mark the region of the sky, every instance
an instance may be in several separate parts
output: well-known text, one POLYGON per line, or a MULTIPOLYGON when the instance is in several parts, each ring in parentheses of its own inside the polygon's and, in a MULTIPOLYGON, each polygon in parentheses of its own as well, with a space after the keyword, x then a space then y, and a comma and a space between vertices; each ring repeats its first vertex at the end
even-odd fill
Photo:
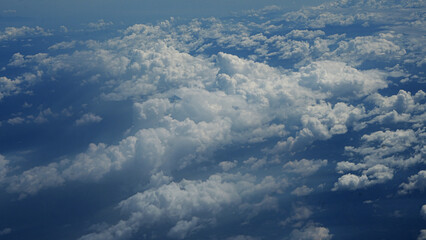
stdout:
POLYGON ((26 0, 18 0, 8 1, 2 0, 2 7, 3 13, 0 12, 0 16, 9 24, 14 24, 14 21, 21 25, 23 20, 27 24, 41 24, 52 27, 59 24, 64 24, 74 26, 82 24, 80 23, 95 21, 102 19, 118 23, 122 22, 126 24, 134 24, 140 21, 146 22, 150 22, 162 20, 172 17, 178 17, 186 19, 191 19, 197 17, 225 17, 234 12, 240 12, 243 10, 259 9, 264 7, 273 5, 281 7, 287 10, 296 9, 306 6, 315 6, 328 0, 266 0, 262 1, 252 0, 218 0, 214 1, 202 0, 128 0, 124 1, 108 0, 77 0, 73 1, 59 0, 42 0, 38 1, 26 0))
POLYGON ((0 239, 130 240, 143 239, 309 240, 350 239, 426 239, 426 146, 425 4, 423 0, 398 1, 389 0, 291 1, 191 1, 97 1, 36 1, 1 1, 0 19, 0 239))

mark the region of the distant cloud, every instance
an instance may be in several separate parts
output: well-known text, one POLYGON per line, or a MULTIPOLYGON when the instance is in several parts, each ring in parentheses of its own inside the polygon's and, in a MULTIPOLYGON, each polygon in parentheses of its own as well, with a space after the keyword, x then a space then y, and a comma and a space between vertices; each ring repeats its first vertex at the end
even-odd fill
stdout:
POLYGON ((313 189, 308 187, 304 185, 295 189, 290 193, 293 195, 300 196, 304 196, 308 195, 313 192, 313 189))
POLYGON ((87 24, 87 26, 91 29, 93 29, 98 30, 103 29, 109 26, 113 25, 113 22, 109 21, 110 22, 107 22, 102 19, 101 19, 96 22, 92 22, 87 24))
POLYGON ((12 14, 18 12, 16 10, 12 9, 7 9, 2 11, 4 12, 2 13, 8 14, 12 14))
POLYGON ((0 41, 11 40, 13 40, 20 37, 43 36, 48 36, 53 35, 48 31, 44 30, 43 28, 38 26, 34 27, 23 26, 21 27, 6 27, 4 31, 0 31, 0 41))
POLYGON ((12 231, 12 229, 10 228, 5 228, 1 230, 0 231, 0 236, 5 235, 7 235, 11 233, 12 231))
POLYGON ((400 188, 401 189, 397 192, 402 195, 408 194, 416 190, 418 190, 422 192, 426 189, 426 172, 425 170, 421 170, 416 174, 413 175, 408 178, 408 183, 403 183, 399 186, 400 188))
POLYGON ((79 119, 75 122, 77 126, 84 125, 92 123, 96 123, 102 121, 102 117, 99 116, 92 113, 86 113, 79 119))
POLYGON ((16 117, 14 118, 8 119, 8 121, 7 122, 12 125, 16 125, 24 123, 25 119, 20 117, 16 117))
POLYGON ((299 230, 297 229, 292 231, 290 238, 290 239, 295 240, 331 240, 333 235, 331 235, 329 229, 323 227, 309 226, 299 230))

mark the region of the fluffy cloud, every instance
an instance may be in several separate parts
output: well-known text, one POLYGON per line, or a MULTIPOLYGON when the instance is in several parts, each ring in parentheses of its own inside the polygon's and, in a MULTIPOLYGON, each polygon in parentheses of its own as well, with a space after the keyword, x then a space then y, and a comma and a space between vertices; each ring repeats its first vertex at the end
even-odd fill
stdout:
POLYGON ((300 230, 298 229, 293 230, 291 234, 290 239, 307 240, 331 240, 333 235, 331 235, 329 229, 323 227, 309 226, 300 230))
POLYGON ((45 31, 43 28, 38 26, 34 27, 23 26, 21 27, 6 27, 4 31, 0 31, 0 41, 14 40, 17 38, 23 37, 40 36, 48 36, 52 34, 48 31, 45 31))
POLYGON ((269 177, 259 180, 252 176, 239 174, 235 175, 223 174, 225 175, 213 175, 204 181, 195 181, 183 180, 178 183, 173 182, 154 189, 150 189, 142 193, 138 193, 120 203, 119 208, 125 213, 129 214, 128 220, 123 220, 101 232, 89 234, 80 238, 81 240, 106 239, 118 239, 127 238, 134 234, 140 228, 145 225, 151 225, 163 221, 168 221, 176 224, 169 230, 168 235, 172 237, 183 238, 196 228, 201 227, 200 225, 205 224, 201 218, 206 219, 213 218, 226 209, 245 203, 250 203, 255 196, 262 195, 276 191, 282 186, 273 177, 269 177))
POLYGON ((59 164, 55 163, 52 163, 46 166, 36 167, 31 169, 23 172, 20 176, 13 176, 6 180, 9 184, 7 188, 8 192, 16 192, 20 194, 19 198, 21 199, 25 197, 30 194, 34 194, 43 188, 61 185, 64 181, 63 177, 59 174, 58 168, 59 164))
POLYGON ((408 167, 423 162, 422 155, 422 151, 421 143, 425 141, 423 131, 419 130, 415 132, 411 129, 404 130, 400 129, 394 131, 378 131, 370 134, 366 134, 361 137, 363 144, 359 147, 346 146, 345 150, 350 156, 354 156, 358 155, 362 156, 362 161, 369 166, 372 166, 378 164, 383 164, 390 167, 398 166, 399 167, 408 167), (408 148, 414 151, 407 157, 405 152, 408 148))
POLYGON ((350 190, 354 190, 367 187, 373 185, 386 182, 392 179, 394 175, 394 170, 382 165, 376 165, 363 171, 361 176, 356 175, 352 174, 346 174, 339 178, 338 181, 334 185, 333 191, 346 189, 350 190))
POLYGON ((335 97, 345 98, 352 97, 358 97, 365 96, 387 86, 383 73, 377 70, 360 71, 347 65, 343 62, 325 61, 315 62, 306 67, 300 68, 301 79, 300 84, 315 90, 319 90, 326 93, 330 93, 335 97))
POLYGON ((319 170, 320 167, 326 166, 328 161, 326 160, 313 160, 301 159, 303 160, 298 160, 290 161, 284 164, 283 167, 284 171, 288 172, 293 173, 299 174, 303 176, 307 176, 312 174, 319 170))
POLYGON ((298 187, 291 192, 292 195, 300 196, 304 196, 308 195, 313 192, 313 189, 306 186, 306 185, 302 185, 304 186, 298 187))
POLYGON ((426 218, 426 204, 422 206, 420 212, 421 216, 424 218, 426 218))
POLYGON ((19 79, 17 79, 13 80, 6 77, 0 77, 0 100, 7 96, 12 95, 18 94, 20 92, 20 88, 19 85, 21 84, 21 80, 19 79))
POLYGON ((421 231, 420 229, 420 233, 417 239, 418 240, 425 240, 426 238, 426 229, 422 229, 421 231))
POLYGON ((9 166, 8 168, 9 161, 4 157, 4 156, 0 154, 0 184, 4 182, 3 181, 8 173, 9 166))
POLYGON ((400 188, 401 189, 397 192, 402 195, 408 194, 416 190, 424 191, 424 190, 426 186, 426 171, 422 170, 417 173, 418 174, 413 175, 408 178, 408 183, 403 183, 399 186, 400 188))
POLYGON ((85 113, 81 118, 76 120, 76 122, 75 122, 77 126, 84 125, 92 123, 96 123, 102 121, 102 117, 99 116, 92 113, 85 113))
POLYGON ((0 231, 0 236, 5 235, 7 235, 11 233, 12 231, 12 229, 10 228, 5 228, 0 231))

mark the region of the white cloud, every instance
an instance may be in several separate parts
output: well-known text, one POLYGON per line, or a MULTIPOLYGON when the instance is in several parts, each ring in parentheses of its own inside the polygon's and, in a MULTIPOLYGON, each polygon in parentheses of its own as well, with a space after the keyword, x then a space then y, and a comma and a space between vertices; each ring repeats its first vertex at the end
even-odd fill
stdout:
POLYGON ((287 34, 286 33, 286 37, 294 38, 311 39, 316 38, 316 37, 325 35, 325 32, 321 30, 293 30, 287 34))
POLYGON ((92 123, 97 123, 101 121, 102 121, 102 117, 99 116, 92 113, 85 113, 81 118, 76 120, 76 122, 75 122, 77 126, 86 125, 92 123))
POLYGON ((300 226, 303 222, 304 221, 308 220, 312 215, 313 214, 312 210, 308 207, 304 206, 293 206, 292 213, 292 215, 283 221, 280 222, 280 225, 285 226, 288 224, 291 224, 295 226, 300 226))
POLYGON ((8 163, 9 165, 9 162, 4 156, 0 154, 0 184, 4 183, 3 182, 3 181, 7 175, 9 170, 8 163))
POLYGON ((0 41, 14 40, 17 38, 23 37, 40 36, 49 36, 52 34, 48 31, 45 31, 43 28, 38 26, 34 27, 23 26, 21 27, 6 27, 4 31, 0 31, 0 41))
POLYGON ((187 235, 197 227, 199 223, 199 218, 195 217, 191 217, 193 218, 189 221, 183 220, 178 221, 175 226, 170 229, 167 235, 168 236, 174 238, 180 239, 184 239, 187 235))
POLYGON ((299 240, 331 240, 333 235, 331 235, 329 229, 323 227, 309 226, 300 230, 298 229, 293 230, 290 236, 290 239, 299 240))
POLYGON ((11 233, 12 231, 12 229, 10 228, 5 228, 1 230, 0 231, 0 236, 7 235, 11 233))
POLYGON ((418 240, 425 240, 426 238, 426 229, 422 229, 421 231, 420 229, 420 233, 417 239, 418 240))
POLYGON ((408 178, 408 183, 403 183, 399 186, 400 188, 401 189, 397 192, 402 195, 408 194, 416 190, 422 191, 423 192, 426 187, 426 171, 424 170, 422 170, 417 173, 418 174, 413 175, 408 178))
POLYGON ((326 61, 319 62, 315 62, 307 66, 300 69, 300 73, 301 77, 300 84, 314 90, 321 91, 329 94, 333 97, 347 98, 360 97, 368 95, 375 92, 379 89, 386 88, 387 84, 385 80, 385 75, 382 71, 374 70, 361 71, 349 66, 345 62, 326 61))
POLYGON ((377 164, 382 164, 391 167, 403 167, 405 168, 425 161, 422 157, 422 144, 425 140, 423 130, 414 131, 411 129, 399 129, 395 131, 385 130, 387 131, 377 131, 370 134, 366 134, 361 137, 363 144, 359 147, 345 146, 345 152, 351 156, 361 156, 363 163, 370 167, 377 164), (413 150, 409 157, 404 154, 407 149, 413 150))
POLYGON ((306 176, 311 175, 318 171, 320 167, 326 166, 328 161, 326 160, 313 160, 301 159, 303 160, 298 160, 290 161, 283 165, 283 167, 284 171, 299 174, 303 176, 306 176))
POLYGON ((8 121, 7 122, 12 125, 16 125, 24 123, 25 119, 21 117, 13 117, 15 118, 8 119, 8 121))
POLYGON ((198 226, 198 223, 205 219, 213 218, 218 214, 226 209, 236 206, 242 203, 249 203, 253 197, 277 191, 281 186, 273 177, 267 177, 259 181, 254 176, 237 174, 235 175, 223 174, 225 175, 213 175, 204 181, 195 181, 183 180, 178 183, 173 182, 155 189, 150 189, 142 193, 138 193, 120 203, 119 208, 125 213, 129 213, 129 218, 118 223, 101 232, 89 234, 82 237, 81 240, 106 239, 114 239, 118 237, 125 238, 129 237, 142 226, 161 221, 175 222, 175 226, 170 229, 168 234, 173 237, 182 238, 190 231, 198 226))
POLYGON ((13 176, 7 179, 8 184, 7 190, 10 192, 15 192, 20 194, 19 198, 21 199, 26 197, 27 195, 31 195, 36 193, 41 189, 48 187, 58 186, 64 184, 64 179, 60 175, 57 163, 52 163, 46 166, 36 167, 31 169, 23 172, 20 176, 13 176))
POLYGON ((233 168, 237 166, 237 162, 235 161, 232 162, 228 161, 223 161, 219 163, 219 165, 224 171, 228 171, 233 168))
POLYGON ((383 183, 388 181, 392 179, 394 175, 394 170, 383 165, 376 165, 363 171, 361 176, 355 175, 350 173, 344 175, 337 180, 339 181, 334 184, 333 191, 340 190, 354 190, 363 188, 377 184, 383 183))
POLYGON ((96 22, 92 22, 87 24, 87 26, 91 29, 95 29, 97 30, 104 29, 109 26, 113 25, 113 22, 109 21, 107 22, 103 19, 101 19, 96 22))
POLYGON ((66 42, 66 41, 58 43, 55 44, 49 47, 48 49, 54 50, 63 49, 67 49, 74 48, 77 42, 78 41, 73 40, 72 41, 66 42))
POLYGON ((306 185, 302 185, 304 186, 298 187, 291 192, 292 195, 299 196, 306 196, 313 192, 313 189, 306 186, 306 185))
POLYGON ((244 235, 239 235, 231 237, 230 237, 225 240, 259 240, 262 238, 255 237, 244 235))
POLYGON ((22 82, 18 79, 13 80, 6 77, 0 77, 0 100, 7 96, 14 95, 20 92, 19 84, 22 82))
POLYGON ((426 204, 422 206, 420 212, 421 216, 426 219, 426 204))

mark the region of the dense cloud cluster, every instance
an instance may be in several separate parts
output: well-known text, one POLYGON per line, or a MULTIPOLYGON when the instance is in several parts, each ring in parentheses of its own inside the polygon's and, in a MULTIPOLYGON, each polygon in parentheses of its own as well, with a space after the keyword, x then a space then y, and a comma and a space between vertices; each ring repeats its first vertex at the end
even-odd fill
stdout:
MULTIPOLYGON (((425 156, 426 152, 426 95, 423 90, 425 81, 425 20, 421 12, 426 7, 422 1, 408 1, 402 4, 392 1, 340 1, 286 13, 271 7, 226 20, 211 18, 182 22, 172 19, 155 24, 135 24, 104 40, 70 40, 55 42, 35 54, 14 53, 0 73, 0 103, 4 104, 16 98, 31 99, 40 98, 44 86, 74 86, 76 97, 69 102, 66 90, 52 99, 23 103, 20 108, 1 119, 0 129, 47 123, 65 124, 64 132, 87 132, 102 126, 84 152, 64 151, 40 164, 19 159, 32 149, 5 152, 0 154, 0 186, 3 194, 15 196, 24 201, 29 201, 39 193, 68 188, 74 184, 84 183, 104 186, 114 181, 134 177, 127 193, 112 211, 121 216, 114 221, 106 219, 100 226, 79 230, 81 240, 103 239, 200 238, 208 233, 215 239, 319 239, 344 238, 344 232, 320 216, 327 208, 311 198, 335 198, 352 191, 368 191, 386 185, 387 196, 374 196, 379 200, 386 198, 400 199, 408 195, 423 194, 426 186, 425 156), (240 227, 255 225, 257 221, 269 223, 280 236, 263 232, 251 234, 227 229, 226 224, 231 223, 240 227), (122 131, 109 139, 102 139, 102 133, 116 129, 122 131), (132 109, 126 116, 116 107, 132 109), (224 230, 219 234, 211 234, 212 229, 224 230), (123 119, 131 119, 131 124, 125 125, 123 119)), ((0 34, 0 41, 56 34, 39 27, 5 28, 0 34)), ((87 25, 89 32, 105 31, 114 26, 112 22, 100 20, 87 25)), ((10 228, 5 228, 0 234, 14 234, 10 228)), ((426 215, 425 205, 420 205, 422 217, 426 215)), ((424 229, 417 238, 424 239, 424 229)))

